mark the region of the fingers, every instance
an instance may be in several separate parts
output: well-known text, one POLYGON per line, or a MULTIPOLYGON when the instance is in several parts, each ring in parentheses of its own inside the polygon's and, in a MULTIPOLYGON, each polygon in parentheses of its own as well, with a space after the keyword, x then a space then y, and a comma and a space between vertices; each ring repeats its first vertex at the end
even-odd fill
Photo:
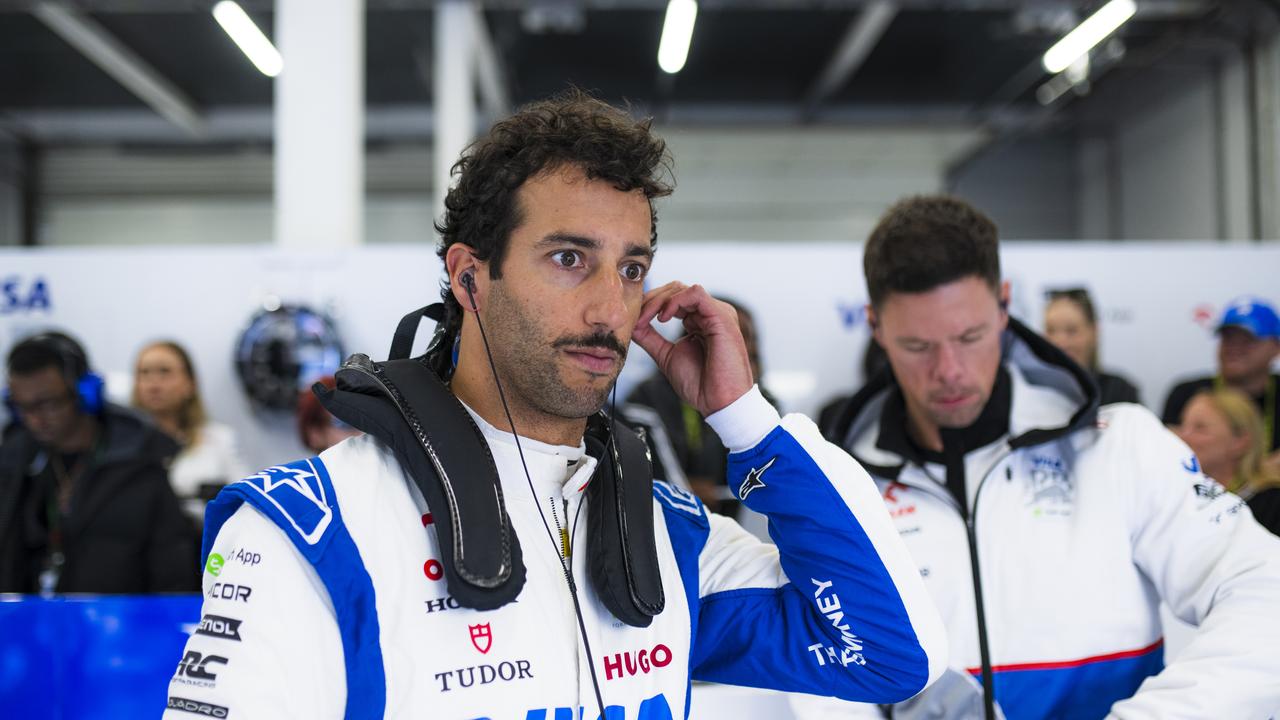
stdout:
POLYGON ((637 326, 632 335, 632 340, 642 348, 655 362, 660 367, 664 366, 668 356, 674 344, 667 340, 651 325, 646 322, 637 326))
POLYGON ((646 293, 637 325, 646 325, 654 320, 665 322, 673 318, 684 319, 692 315, 699 315, 709 319, 725 314, 723 304, 716 300, 700 285, 688 286, 679 282, 672 282, 646 293))
MULTIPOLYGON (((646 326, 665 308, 671 297, 684 290, 687 286, 679 282, 672 282, 651 290, 645 294, 640 314, 637 321, 637 327, 646 326)), ((665 319, 659 321, 665 322, 665 319)))

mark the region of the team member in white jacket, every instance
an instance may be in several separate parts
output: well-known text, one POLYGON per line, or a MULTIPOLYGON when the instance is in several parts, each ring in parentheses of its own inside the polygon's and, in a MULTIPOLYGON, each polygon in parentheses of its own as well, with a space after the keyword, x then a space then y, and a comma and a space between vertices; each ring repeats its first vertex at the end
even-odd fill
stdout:
MULTIPOLYGON (((845 446, 875 477, 885 501, 949 627, 952 671, 920 697, 894 709, 893 718, 993 718, 996 708, 984 708, 983 683, 1008 718, 1238 719, 1267 718, 1280 707, 1280 542, 1256 524, 1243 502, 1203 475, 1193 454, 1148 411, 1134 403, 1097 407, 1097 389, 1084 370, 1005 312, 1010 288, 1000 280, 996 227, 984 214, 955 199, 919 196, 902 201, 885 214, 866 245, 864 263, 874 338, 886 349, 892 370, 864 387, 826 434, 845 446), (1163 599, 1177 616, 1200 627, 1193 641, 1165 667, 1158 604, 1163 599)), ((873 707, 798 698, 792 702, 807 717, 889 716, 873 707)))
MULTIPOLYGON (((645 125, 589 98, 572 95, 523 109, 470 149, 447 203, 442 252, 450 282, 445 292, 460 330, 450 387, 460 423, 474 422, 498 472, 498 492, 522 554, 523 588, 511 602, 483 611, 461 603, 446 555, 464 524, 449 503, 431 506, 376 427, 311 459, 275 467, 230 486, 211 504, 206 528, 203 620, 189 641, 170 687, 166 718, 402 718, 558 720, 603 715, 609 720, 659 720, 688 716, 690 678, 891 702, 908 698, 942 672, 946 633, 868 475, 802 416, 779 417, 754 388, 745 347, 731 308, 697 287, 675 283, 643 292, 655 240, 651 199, 669 191, 658 176, 666 151, 645 125), (769 516, 777 546, 763 544, 724 517, 710 516, 693 496, 640 476, 642 504, 651 524, 664 605, 644 623, 620 621, 591 582, 602 556, 588 500, 600 483, 587 420, 605 405, 632 338, 652 356, 683 398, 703 412, 731 451, 729 479, 747 505, 769 516), (670 344, 650 324, 681 317, 691 339, 670 344)), ((468 473, 445 459, 439 463, 451 476, 468 473)), ((476 549, 458 543, 456 560, 476 549)), ((432 412, 451 413, 452 397, 432 412)))

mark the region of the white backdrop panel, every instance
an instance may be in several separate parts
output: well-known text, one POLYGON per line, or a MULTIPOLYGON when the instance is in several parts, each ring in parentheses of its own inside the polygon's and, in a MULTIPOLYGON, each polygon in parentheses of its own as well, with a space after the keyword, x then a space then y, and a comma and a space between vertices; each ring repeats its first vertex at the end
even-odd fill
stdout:
MULTIPOLYGON (((116 397, 127 398, 133 358, 145 341, 172 337, 192 351, 212 415, 238 429, 248 465, 260 466, 292 459, 303 452, 293 435, 292 418, 255 414, 233 376, 232 348, 239 333, 268 296, 332 311, 348 351, 384 358, 395 323, 404 313, 436 298, 441 266, 430 246, 370 246, 346 251, 307 253, 248 247, 2 249, 0 253, 0 351, 5 354, 17 338, 50 327, 65 328, 82 339, 116 397), (25 303, 37 282, 44 282, 49 305, 25 303)), ((1103 365, 1126 373, 1138 384, 1145 402, 1156 410, 1176 377, 1209 370, 1213 364, 1212 322, 1228 299, 1247 292, 1279 300, 1280 247, 1174 243, 1005 243, 1004 270, 1014 289, 1013 313, 1039 328, 1045 289, 1082 284, 1093 291, 1102 317, 1103 365)), ((867 332, 861 309, 865 301, 860 245, 846 243, 775 245, 662 242, 651 281, 655 284, 678 278, 736 298, 755 310, 762 337, 767 382, 788 409, 812 413, 831 396, 854 389, 867 332)), ((623 391, 653 368, 638 350, 624 372, 623 391)), ((429 327, 422 329, 419 346, 424 346, 429 327)))

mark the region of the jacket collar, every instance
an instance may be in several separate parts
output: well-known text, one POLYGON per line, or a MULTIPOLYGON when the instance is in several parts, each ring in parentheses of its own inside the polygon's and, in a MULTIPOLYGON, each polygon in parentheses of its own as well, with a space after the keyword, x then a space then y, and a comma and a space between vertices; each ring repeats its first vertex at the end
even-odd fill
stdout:
MULTIPOLYGON (((1010 448, 1030 447, 1055 440, 1094 423, 1101 393, 1091 375, 1049 342, 1012 317, 1002 339, 1002 360, 997 381, 987 406, 974 424, 947 436, 963 445, 967 453, 1008 435, 1010 448)), ((827 433, 872 473, 895 480, 907 462, 931 461, 930 457, 914 447, 907 436, 905 406, 891 368, 887 368, 854 395, 827 433)))

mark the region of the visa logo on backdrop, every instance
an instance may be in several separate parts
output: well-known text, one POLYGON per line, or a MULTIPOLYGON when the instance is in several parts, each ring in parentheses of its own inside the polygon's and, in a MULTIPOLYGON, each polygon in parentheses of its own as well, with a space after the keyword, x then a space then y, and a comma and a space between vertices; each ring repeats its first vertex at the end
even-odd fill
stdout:
POLYGON ((38 276, 28 281, 20 276, 8 276, 0 279, 0 315, 14 314, 24 312, 33 312, 40 309, 48 313, 51 309, 51 303, 48 282, 43 278, 38 276))

